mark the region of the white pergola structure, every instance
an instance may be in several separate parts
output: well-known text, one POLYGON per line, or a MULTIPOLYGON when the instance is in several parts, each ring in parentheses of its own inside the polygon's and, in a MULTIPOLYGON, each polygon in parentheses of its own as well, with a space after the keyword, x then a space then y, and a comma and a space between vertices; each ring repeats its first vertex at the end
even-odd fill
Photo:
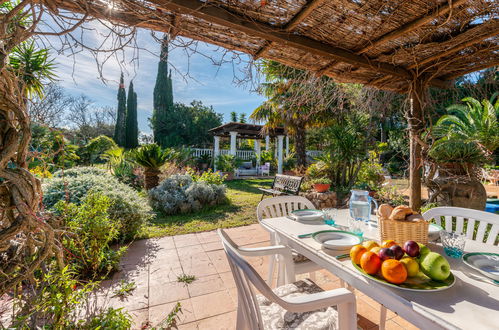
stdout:
MULTIPOLYGON (((257 159, 257 165, 258 167, 261 153, 261 140, 265 139, 265 150, 269 152, 271 138, 276 138, 276 153, 278 166, 277 173, 282 174, 283 170, 284 148, 284 139, 286 136, 286 146, 285 150, 287 156, 289 153, 289 140, 283 127, 278 127, 271 130, 266 133, 262 133, 265 126, 253 124, 231 122, 209 130, 209 131, 214 137, 214 151, 213 153, 214 159, 220 155, 220 141, 222 137, 230 137, 230 154, 235 156, 237 151, 237 138, 250 139, 255 141, 254 146, 257 159)), ((216 171, 216 164, 214 168, 216 171)))

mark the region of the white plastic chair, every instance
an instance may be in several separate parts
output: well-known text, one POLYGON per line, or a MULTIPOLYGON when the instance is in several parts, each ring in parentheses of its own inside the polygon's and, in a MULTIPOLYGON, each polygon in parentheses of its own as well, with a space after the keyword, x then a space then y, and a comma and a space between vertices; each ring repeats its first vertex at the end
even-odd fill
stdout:
MULTIPOLYGON (((291 252, 286 246, 274 246, 255 248, 239 248, 222 229, 218 229, 218 233, 221 238, 236 284, 238 295, 237 323, 236 330, 254 330, 275 327, 275 322, 284 322, 284 314, 287 319, 299 320, 297 324, 291 321, 293 328, 307 328, 306 324, 302 325, 301 322, 324 322, 331 321, 337 324, 337 329, 357 329, 356 300, 354 294, 345 288, 341 288, 329 291, 313 290, 316 293, 287 295, 283 293, 297 287, 298 284, 289 284, 280 287, 273 291, 242 256, 257 256, 278 254, 289 257, 291 252), (257 289, 263 296, 258 298, 255 294, 253 287, 257 289), (269 307, 270 304, 277 304, 281 308, 269 307), (262 318, 262 307, 265 309, 262 318), (336 306, 337 313, 332 307, 336 306)), ((316 285, 308 280, 299 281, 305 285, 301 285, 302 290, 307 292, 306 288, 318 289, 316 285)), ((286 279, 294 277, 292 269, 293 265, 286 265, 286 279)))
POLYGON ((262 175, 262 176, 266 174, 268 176, 270 176, 270 164, 271 163, 267 162, 265 164, 260 166, 260 175, 262 175))
MULTIPOLYGON (((262 200, 257 207, 257 218, 260 224, 265 229, 269 232, 271 245, 279 244, 276 233, 271 229, 262 223, 262 219, 289 216, 292 211, 304 209, 315 209, 313 203, 304 197, 300 196, 279 196, 262 200)), ((313 280, 316 278, 314 272, 323 268, 313 262, 308 260, 309 261, 303 261, 295 262, 295 272, 298 274, 309 273, 309 277, 313 280)), ((276 258, 270 258, 269 263, 268 285, 272 286, 273 281, 274 267, 276 262, 276 258)), ((278 265, 281 267, 280 262, 281 258, 277 258, 278 265)), ((296 260, 298 258, 292 258, 296 260)))
POLYGON ((434 219, 437 225, 439 225, 447 231, 465 235, 469 239, 492 245, 497 245, 497 238, 499 231, 499 215, 488 212, 480 211, 472 209, 456 207, 437 207, 429 210, 423 214, 423 218, 426 220, 434 219), (489 232, 487 239, 485 235, 488 228, 489 232), (475 228, 477 224, 478 226, 475 236, 475 228), (465 219, 467 223, 465 227, 465 219))

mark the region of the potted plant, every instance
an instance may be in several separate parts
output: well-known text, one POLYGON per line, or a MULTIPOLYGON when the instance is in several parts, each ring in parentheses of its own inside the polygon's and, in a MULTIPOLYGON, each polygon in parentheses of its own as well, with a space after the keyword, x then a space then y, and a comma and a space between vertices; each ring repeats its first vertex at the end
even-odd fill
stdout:
POLYGON ((200 169, 205 170, 209 167, 209 165, 211 162, 211 155, 209 154, 203 154, 197 158, 197 161, 199 165, 200 169))
POLYGON ((328 191, 331 185, 331 180, 327 178, 323 177, 322 178, 318 178, 312 179, 312 183, 314 187, 314 188, 317 192, 322 193, 328 191))
POLYGON ((234 155, 224 154, 223 155, 219 155, 216 160, 216 166, 221 175, 221 176, 226 178, 226 180, 232 180, 234 177, 234 172, 240 162, 234 155))

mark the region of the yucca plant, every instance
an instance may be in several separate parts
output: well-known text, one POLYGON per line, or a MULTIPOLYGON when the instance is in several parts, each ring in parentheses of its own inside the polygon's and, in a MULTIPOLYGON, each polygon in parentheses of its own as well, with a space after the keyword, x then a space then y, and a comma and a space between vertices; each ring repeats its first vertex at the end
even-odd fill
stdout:
POLYGON ((133 161, 144 168, 144 172, 145 188, 148 190, 157 186, 159 182, 160 167, 169 161, 173 160, 175 156, 175 151, 171 149, 163 149, 156 144, 148 144, 131 151, 131 157, 133 161))

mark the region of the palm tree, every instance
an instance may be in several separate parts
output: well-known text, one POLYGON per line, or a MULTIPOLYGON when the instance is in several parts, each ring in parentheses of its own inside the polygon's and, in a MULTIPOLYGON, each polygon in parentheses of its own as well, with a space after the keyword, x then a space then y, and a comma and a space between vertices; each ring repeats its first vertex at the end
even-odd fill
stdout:
POLYGON ((481 102, 471 97, 467 97, 461 100, 467 104, 457 104, 449 106, 447 109, 448 114, 442 116, 435 125, 434 130, 434 135, 436 139, 460 140, 464 142, 475 142, 489 154, 499 147, 499 123, 498 119, 499 113, 499 93, 495 93, 490 100, 485 99, 481 102))
POLYGON ((49 58, 49 54, 47 49, 37 49, 37 48, 33 40, 27 41, 15 47, 9 57, 9 67, 20 79, 24 91, 28 97, 36 94, 39 98, 43 97, 43 92, 44 86, 47 81, 53 81, 56 76, 54 72, 55 66, 52 59, 49 58))
POLYGON ((145 184, 145 188, 148 190, 157 186, 159 182, 160 167, 169 161, 173 160, 175 157, 175 151, 172 149, 166 149, 164 150, 156 144, 149 144, 130 151, 133 161, 144 168, 145 184))
POLYGON ((306 167, 306 129, 324 124, 330 119, 326 116, 332 109, 331 104, 325 104, 321 102, 324 98, 320 99, 317 94, 332 88, 334 84, 328 77, 318 78, 313 82, 307 72, 289 67, 273 61, 264 61, 260 70, 265 74, 266 82, 259 85, 259 93, 267 97, 267 101, 254 110, 250 118, 256 121, 264 121, 266 130, 270 131, 279 126, 284 126, 289 134, 294 138, 295 150, 297 157, 297 167, 306 167), (322 87, 321 91, 316 90, 317 85, 322 87))

